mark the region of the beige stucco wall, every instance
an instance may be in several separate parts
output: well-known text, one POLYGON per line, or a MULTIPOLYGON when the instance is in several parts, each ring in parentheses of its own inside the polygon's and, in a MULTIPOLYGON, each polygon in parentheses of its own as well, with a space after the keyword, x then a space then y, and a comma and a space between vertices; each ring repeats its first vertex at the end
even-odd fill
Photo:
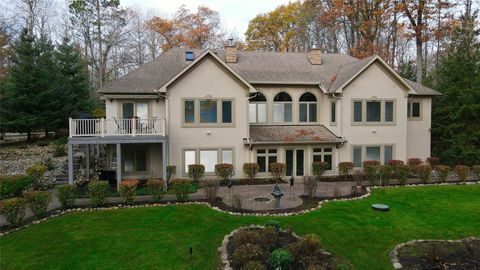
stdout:
POLYGON ((352 155, 352 145, 394 145, 394 151, 393 155, 394 159, 406 160, 407 154, 407 93, 406 88, 397 81, 378 63, 374 63, 355 79, 343 90, 343 94, 339 103, 341 103, 341 116, 337 120, 338 122, 336 127, 332 128, 336 133, 346 137, 348 142, 339 149, 339 161, 351 161, 352 155), (395 100, 394 111, 394 125, 382 125, 378 124, 360 125, 353 125, 353 99, 361 99, 380 100, 384 99, 395 100))
POLYGON ((217 62, 210 55, 199 62, 167 89, 167 94, 169 102, 169 121, 167 121, 169 133, 169 164, 177 166, 177 176, 179 176, 183 170, 183 150, 187 148, 190 149, 206 149, 233 148, 235 157, 234 160, 235 173, 236 177, 243 177, 242 170, 242 165, 248 160, 248 149, 244 144, 243 139, 248 137, 248 88, 237 79, 227 70, 217 62), (183 98, 204 98, 211 95, 211 98, 224 98, 233 99, 234 103, 233 108, 233 117, 234 125, 230 126, 203 126, 187 127, 182 124, 183 120, 182 118, 183 98))
POLYGON ((420 119, 414 119, 416 120, 409 119, 407 126, 407 139, 408 143, 407 148, 407 158, 420 158, 424 160, 430 156, 431 134, 430 130, 431 126, 431 115, 432 97, 414 97, 409 100, 413 101, 420 102, 420 115, 421 115, 420 119))

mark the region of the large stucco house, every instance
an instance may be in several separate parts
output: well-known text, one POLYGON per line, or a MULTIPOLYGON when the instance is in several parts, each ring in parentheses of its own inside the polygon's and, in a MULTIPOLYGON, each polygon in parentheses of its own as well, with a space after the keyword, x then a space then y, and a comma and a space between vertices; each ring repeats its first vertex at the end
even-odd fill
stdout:
POLYGON ((214 174, 214 165, 218 163, 232 163, 235 168, 235 177, 243 177, 242 164, 254 161, 260 165, 259 177, 268 176, 270 162, 282 162, 287 164, 287 176, 299 177, 311 174, 311 162, 324 161, 332 164, 326 174, 337 174, 339 161, 352 161, 358 167, 365 160, 377 160, 385 164, 391 159, 426 158, 430 155, 431 98, 440 93, 401 77, 378 56, 360 60, 344 54, 327 54, 313 48, 307 52, 259 52, 239 51, 232 45, 221 51, 173 48, 157 58, 109 84, 99 91, 106 106, 106 119, 71 119, 69 145, 69 182, 74 180, 72 146, 81 144, 106 146, 106 164, 116 171, 117 184, 121 179, 164 178, 167 165, 177 165, 177 177, 185 177, 188 164, 205 164, 206 176, 214 174))

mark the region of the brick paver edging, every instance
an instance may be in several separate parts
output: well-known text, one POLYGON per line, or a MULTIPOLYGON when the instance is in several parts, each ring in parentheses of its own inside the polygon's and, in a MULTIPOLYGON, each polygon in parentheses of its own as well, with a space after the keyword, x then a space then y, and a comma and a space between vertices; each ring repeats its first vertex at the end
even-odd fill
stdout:
POLYGON ((426 242, 440 242, 459 243, 468 240, 480 240, 480 238, 474 237, 468 237, 463 239, 455 240, 448 240, 428 239, 419 239, 406 242, 400 244, 395 247, 389 254, 390 260, 394 268, 395 269, 400 270, 398 269, 403 269, 403 265, 401 264, 399 259, 398 257, 398 253, 399 249, 409 245, 412 245, 417 243, 426 242))
POLYGON ((75 208, 63 210, 55 210, 55 214, 49 216, 41 219, 35 220, 22 226, 0 233, 0 238, 12 232, 22 229, 30 227, 31 225, 38 224, 47 220, 53 218, 72 212, 102 211, 105 210, 115 210, 125 208, 135 208, 156 207, 160 207, 174 205, 205 205, 216 211, 232 215, 245 216, 257 216, 276 217, 300 215, 308 213, 319 209, 324 203, 339 201, 350 201, 357 200, 369 197, 372 189, 385 188, 408 187, 437 186, 463 185, 480 184, 480 181, 475 182, 457 183, 444 183, 422 184, 414 184, 402 186, 380 186, 366 187, 367 193, 358 197, 338 199, 326 200, 319 201, 318 205, 309 209, 303 210, 297 212, 283 213, 246 213, 225 211, 206 202, 192 202, 158 203, 138 205, 121 205, 109 207, 85 208, 75 208))

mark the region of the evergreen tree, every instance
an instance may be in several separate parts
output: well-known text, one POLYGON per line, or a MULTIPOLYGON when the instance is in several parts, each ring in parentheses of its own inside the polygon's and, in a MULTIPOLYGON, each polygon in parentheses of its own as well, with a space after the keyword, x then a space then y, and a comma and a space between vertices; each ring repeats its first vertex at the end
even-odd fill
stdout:
POLYGON ((411 61, 407 61, 409 62, 401 62, 398 67, 398 73, 404 78, 414 81, 416 81, 416 68, 415 64, 411 61))
POLYGON ((438 72, 438 81, 436 87, 443 95, 434 99, 433 114, 432 137, 433 154, 445 162, 452 164, 462 164, 471 165, 480 163, 480 56, 480 45, 478 38, 480 31, 474 27, 477 13, 472 14, 468 5, 466 11, 461 18, 461 24, 454 34, 446 56, 442 60, 438 72))
POLYGON ((64 105, 61 110, 62 114, 60 118, 62 126, 67 126, 68 117, 71 117, 77 115, 82 112, 89 112, 92 108, 92 98, 90 97, 91 89, 89 78, 86 72, 86 62, 82 59, 81 52, 72 44, 68 38, 64 38, 61 44, 57 48, 55 55, 58 70, 59 96, 64 105))

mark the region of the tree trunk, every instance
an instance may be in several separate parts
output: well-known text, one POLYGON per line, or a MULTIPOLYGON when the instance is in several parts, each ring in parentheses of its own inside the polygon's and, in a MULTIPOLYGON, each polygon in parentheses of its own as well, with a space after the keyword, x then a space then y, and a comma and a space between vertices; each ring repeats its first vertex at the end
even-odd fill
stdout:
POLYGON ((422 47, 423 44, 420 37, 417 37, 416 44, 416 80, 419 84, 420 83, 422 82, 423 70, 423 52, 422 47))

